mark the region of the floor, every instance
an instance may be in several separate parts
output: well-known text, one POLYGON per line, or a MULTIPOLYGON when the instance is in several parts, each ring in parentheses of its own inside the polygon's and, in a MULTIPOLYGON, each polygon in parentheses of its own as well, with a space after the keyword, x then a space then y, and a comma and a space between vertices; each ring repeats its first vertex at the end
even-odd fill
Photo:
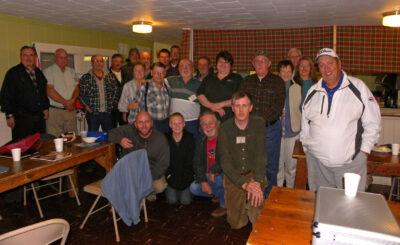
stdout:
MULTIPOLYGON (((147 202, 149 223, 142 221, 138 224, 128 227, 122 221, 118 222, 121 239, 120 244, 223 244, 245 244, 251 231, 251 224, 239 230, 231 230, 226 221, 226 217, 213 218, 210 214, 219 205, 214 203, 208 198, 195 197, 192 204, 188 206, 176 205, 170 205, 166 203, 165 198, 161 193, 155 202, 147 202)), ((90 217, 83 230, 78 229, 93 202, 95 197, 82 191, 84 185, 104 177, 105 173, 100 166, 85 164, 78 167, 78 175, 80 191, 79 195, 82 205, 78 207, 74 198, 69 198, 66 194, 60 197, 55 197, 41 201, 42 208, 45 216, 43 220, 53 218, 64 218, 70 223, 71 228, 67 244, 116 244, 111 212, 106 209, 90 217), (88 169, 94 167, 93 172, 87 172, 88 169)), ((20 203, 6 204, 4 194, 0 194, 0 211, 3 218, 0 222, 0 234, 6 232, 41 221, 35 204, 32 199, 26 208, 20 203)))
MULTIPOLYGON (((251 224, 239 230, 231 230, 226 221, 226 217, 214 218, 209 214, 219 205, 211 202, 210 198, 195 197, 192 204, 188 206, 176 205, 170 205, 166 203, 165 198, 161 193, 155 202, 147 202, 149 221, 148 223, 141 222, 130 227, 126 226, 122 221, 118 221, 121 239, 120 244, 224 244, 245 244, 251 231, 251 224)), ((67 244, 116 244, 111 212, 106 209, 96 214, 89 219, 83 230, 78 229, 93 202, 95 197, 82 191, 84 185, 104 177, 105 173, 103 169, 95 164, 83 164, 78 169, 81 206, 77 206, 74 198, 70 198, 66 195, 40 201, 46 217, 42 220, 53 218, 64 218, 72 225, 67 244)), ((0 210, 3 218, 0 222, 0 234, 31 224, 41 221, 35 204, 32 199, 26 208, 20 203, 6 204, 4 194, 0 194, 0 210)), ((384 194, 387 198, 390 187, 381 185, 371 185, 368 191, 384 194)))

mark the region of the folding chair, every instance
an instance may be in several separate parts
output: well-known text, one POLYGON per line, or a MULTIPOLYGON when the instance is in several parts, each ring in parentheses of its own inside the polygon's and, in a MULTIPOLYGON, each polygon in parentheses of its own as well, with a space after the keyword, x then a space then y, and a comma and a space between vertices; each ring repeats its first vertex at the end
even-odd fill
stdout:
POLYGON ((61 245, 65 245, 70 229, 70 225, 66 220, 62 219, 52 219, 44 221, 38 223, 21 228, 10 232, 0 235, 0 245, 19 245, 23 244, 38 245, 46 245, 54 243, 56 241, 61 239, 61 245))
POLYGON ((51 197, 62 194, 68 192, 72 190, 75 196, 78 206, 82 205, 81 204, 72 179, 73 169, 70 169, 63 171, 50 176, 44 178, 38 181, 51 181, 48 183, 44 184, 35 186, 35 183, 30 183, 31 187, 24 186, 24 206, 26 206, 26 192, 30 190, 34 191, 33 192, 35 201, 41 218, 43 218, 43 214, 39 200, 45 199, 51 197), (37 191, 38 188, 56 184, 58 183, 58 192, 38 198, 37 191), (67 175, 71 185, 71 188, 66 190, 62 191, 62 177, 63 177, 67 175))

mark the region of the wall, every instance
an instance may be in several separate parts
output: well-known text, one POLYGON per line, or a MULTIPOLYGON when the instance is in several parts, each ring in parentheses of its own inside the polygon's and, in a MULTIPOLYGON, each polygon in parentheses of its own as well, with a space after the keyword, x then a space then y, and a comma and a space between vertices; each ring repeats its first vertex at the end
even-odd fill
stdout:
MULTIPOLYGON (((124 43, 133 48, 137 45, 147 47, 153 50, 153 41, 137 39, 126 36, 74 27, 62 25, 26 18, 7 15, 0 15, 0 27, 2 35, 0 39, 0 86, 2 85, 5 74, 9 68, 19 63, 19 49, 24 45, 30 45, 35 42, 69 45, 118 50, 118 43, 124 43)), ((6 126, 4 113, 0 113, 0 146, 11 139, 11 130, 6 126)))

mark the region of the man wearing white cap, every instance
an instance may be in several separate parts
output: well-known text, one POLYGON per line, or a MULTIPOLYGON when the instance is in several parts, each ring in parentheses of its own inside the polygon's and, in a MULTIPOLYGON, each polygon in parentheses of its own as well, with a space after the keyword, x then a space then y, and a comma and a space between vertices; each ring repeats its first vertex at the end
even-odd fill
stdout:
POLYGON ((322 77, 316 84, 311 87, 304 101, 300 136, 306 155, 308 171, 308 181, 310 190, 315 191, 321 186, 343 188, 343 173, 348 172, 356 173, 362 176, 358 187, 358 191, 365 191, 367 168, 367 157, 374 145, 378 141, 381 125, 380 109, 371 92, 361 80, 347 75, 341 68, 341 60, 334 50, 327 48, 323 48, 318 53, 316 58, 322 77))

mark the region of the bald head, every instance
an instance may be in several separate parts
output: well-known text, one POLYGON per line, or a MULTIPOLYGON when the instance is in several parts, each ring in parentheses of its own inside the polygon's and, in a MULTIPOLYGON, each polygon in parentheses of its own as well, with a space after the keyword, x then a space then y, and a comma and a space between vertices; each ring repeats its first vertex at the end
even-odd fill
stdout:
POLYGON ((144 51, 140 53, 140 62, 145 65, 145 69, 150 69, 151 65, 151 54, 149 52, 145 51, 144 51))
POLYGON ((180 74, 185 80, 185 78, 189 79, 193 76, 193 72, 194 70, 192 61, 186 58, 180 60, 178 68, 180 74))
POLYGON ((64 71, 66 66, 67 66, 68 60, 68 55, 65 49, 60 48, 55 51, 55 57, 54 55, 55 61, 55 62, 59 67, 62 71, 64 71))
POLYGON ((137 114, 137 115, 134 122, 134 125, 136 128, 140 137, 144 139, 148 138, 151 136, 153 127, 153 121, 149 113, 145 111, 142 111, 137 114))

